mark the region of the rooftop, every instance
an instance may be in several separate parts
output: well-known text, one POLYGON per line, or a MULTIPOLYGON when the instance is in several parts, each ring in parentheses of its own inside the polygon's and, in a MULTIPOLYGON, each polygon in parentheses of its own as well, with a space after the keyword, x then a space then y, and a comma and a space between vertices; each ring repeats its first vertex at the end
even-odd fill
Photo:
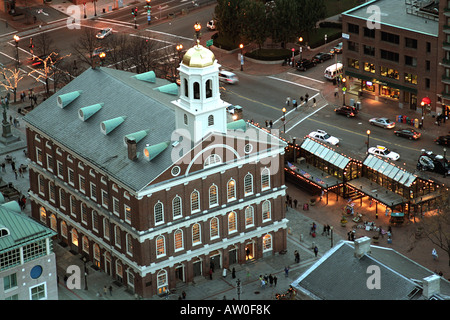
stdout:
POLYGON ((425 5, 431 1, 394 0, 373 0, 342 13, 342 15, 372 21, 375 14, 376 7, 369 7, 373 5, 380 8, 380 21, 375 21, 385 26, 389 26, 436 37, 438 36, 439 28, 437 17, 437 14, 432 14, 432 10, 428 10, 425 6, 421 8, 421 4, 425 5))

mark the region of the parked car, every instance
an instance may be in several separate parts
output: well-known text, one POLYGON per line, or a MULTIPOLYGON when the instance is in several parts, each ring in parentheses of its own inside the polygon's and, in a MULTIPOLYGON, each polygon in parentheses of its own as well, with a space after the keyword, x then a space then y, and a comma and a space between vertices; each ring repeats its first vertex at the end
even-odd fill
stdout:
POLYGON ((99 39, 103 39, 109 35, 112 34, 112 28, 105 28, 103 29, 99 32, 96 34, 96 38, 99 39))
POLYGON ((387 118, 383 117, 379 118, 373 118, 369 120, 369 123, 373 125, 381 127, 390 129, 395 127, 395 122, 393 122, 387 118))
POLYGON ((450 162, 441 155, 436 155, 431 151, 426 151, 422 148, 422 153, 418 159, 417 168, 419 170, 435 172, 441 174, 445 177, 450 174, 450 162))
POLYGON ((306 59, 302 59, 302 60, 297 61, 296 66, 297 70, 304 71, 317 65, 316 64, 316 63, 311 60, 306 59))
POLYGON ((399 137, 402 137, 407 138, 410 140, 416 140, 420 138, 421 137, 421 133, 418 132, 413 129, 400 129, 402 130, 398 130, 394 131, 394 134, 399 137))
POLYGON ((313 62, 317 63, 321 63, 332 58, 332 55, 328 53, 321 52, 321 53, 316 54, 312 59, 313 62))
POLYGON ((102 47, 98 47, 94 49, 92 55, 94 57, 99 56, 102 52, 106 53, 112 50, 110 49, 106 49, 102 47))
POLYGON ((207 29, 213 31, 211 30, 215 30, 216 29, 215 22, 214 20, 209 20, 211 21, 208 21, 207 25, 207 29))
POLYGON ((445 146, 449 146, 450 144, 450 135, 446 135, 444 136, 440 136, 434 140, 436 144, 445 146))
POLYGON ((343 42, 339 42, 341 43, 338 43, 335 47, 330 50, 330 53, 335 54, 343 53, 342 52, 343 46, 343 42))
POLYGON ((239 81, 237 76, 233 73, 228 71, 222 70, 220 71, 219 72, 219 80, 230 84, 234 84, 238 82, 239 81))
POLYGON ((330 135, 326 132, 322 130, 318 129, 318 130, 312 132, 307 136, 309 136, 320 141, 336 146, 339 142, 339 139, 335 137, 330 135))
POLYGON ((33 55, 29 60, 30 60, 30 63, 31 67, 35 68, 39 68, 39 67, 43 66, 44 62, 44 61, 47 57, 47 55, 37 56, 33 55))
POLYGON ((342 106, 334 109, 337 115, 338 114, 344 115, 349 118, 350 117, 355 117, 358 112, 356 108, 349 106, 342 106))
POLYGON ((383 146, 379 146, 375 147, 370 147, 368 150, 369 154, 371 154, 386 158, 387 158, 394 161, 398 160, 400 157, 400 155, 398 153, 394 152, 383 146))

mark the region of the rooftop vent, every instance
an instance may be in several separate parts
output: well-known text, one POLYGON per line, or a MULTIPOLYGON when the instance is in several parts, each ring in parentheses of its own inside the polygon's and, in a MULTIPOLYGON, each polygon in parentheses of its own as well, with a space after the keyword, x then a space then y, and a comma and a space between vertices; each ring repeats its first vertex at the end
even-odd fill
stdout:
POLYGON ((137 143, 141 140, 147 135, 150 130, 143 130, 129 134, 125 136, 124 137, 124 143, 126 147, 127 145, 127 141, 131 139, 134 139, 136 142, 137 143))
POLYGON ((106 135, 113 131, 116 128, 122 123, 124 122, 127 117, 126 116, 123 116, 115 118, 108 120, 102 121, 100 124, 100 126, 102 133, 106 135))
POLYGON ((155 145, 144 147, 144 155, 147 160, 150 161, 152 160, 162 152, 169 146, 170 142, 163 142, 155 145))
POLYGON ((80 108, 78 113, 79 117, 82 121, 86 121, 88 119, 94 114, 98 111, 103 107, 104 103, 98 103, 100 104, 96 104, 81 108, 80 108))
POLYGON ((154 83, 155 83, 156 79, 156 76, 154 71, 151 71, 147 72, 139 74, 132 76, 132 77, 137 79, 143 81, 154 83))
POLYGON ((71 92, 65 94, 59 95, 57 98, 57 104, 60 108, 64 108, 73 101, 77 98, 79 97, 82 92, 81 90, 77 91, 71 92))

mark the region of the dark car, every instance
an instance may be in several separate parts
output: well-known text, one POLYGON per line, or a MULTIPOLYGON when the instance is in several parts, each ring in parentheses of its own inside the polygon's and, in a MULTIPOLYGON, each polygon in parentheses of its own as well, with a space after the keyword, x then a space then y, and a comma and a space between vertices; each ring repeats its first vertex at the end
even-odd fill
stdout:
POLYGON ((447 136, 440 136, 436 139, 434 140, 436 144, 445 146, 449 146, 450 144, 450 135, 445 135, 447 136))
POLYGON ((317 65, 316 64, 316 63, 310 60, 306 59, 302 59, 302 60, 297 61, 296 66, 297 70, 304 71, 317 65))
POLYGON ((321 63, 332 58, 332 55, 328 53, 324 53, 323 52, 316 54, 312 59, 313 62, 317 63, 321 63))
POLYGON ((428 171, 435 172, 441 174, 445 177, 450 174, 450 162, 445 158, 441 155, 435 155, 432 151, 428 151, 422 150, 422 153, 418 160, 417 167, 418 170, 428 171))
POLYGON ((45 55, 39 57, 34 55, 33 55, 31 59, 30 58, 30 63, 31 67, 35 68, 39 68, 39 67, 43 66, 44 62, 44 60, 48 57, 45 55))
POLYGON ((355 117, 358 112, 356 108, 349 106, 342 106, 334 109, 337 115, 338 114, 344 115, 349 118, 350 117, 355 117))
POLYGON ((394 131, 394 134, 399 137, 402 137, 407 138, 411 140, 416 140, 420 138, 422 134, 412 129, 401 129, 403 130, 398 130, 394 131))

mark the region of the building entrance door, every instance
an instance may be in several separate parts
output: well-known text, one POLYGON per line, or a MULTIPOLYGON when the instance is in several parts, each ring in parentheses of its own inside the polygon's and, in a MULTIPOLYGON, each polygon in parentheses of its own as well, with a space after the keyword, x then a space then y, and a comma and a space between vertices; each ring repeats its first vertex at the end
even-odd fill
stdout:
POLYGON ((246 261, 249 260, 253 259, 255 255, 254 252, 254 242, 252 241, 253 242, 248 242, 245 247, 246 259, 246 261))

